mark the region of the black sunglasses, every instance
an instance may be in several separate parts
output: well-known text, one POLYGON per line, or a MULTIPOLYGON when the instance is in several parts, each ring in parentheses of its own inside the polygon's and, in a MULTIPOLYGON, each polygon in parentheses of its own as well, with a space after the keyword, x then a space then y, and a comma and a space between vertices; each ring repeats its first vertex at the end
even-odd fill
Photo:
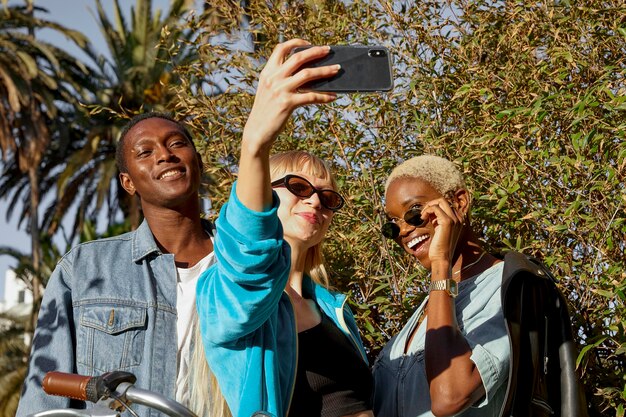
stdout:
POLYGON ((382 226, 381 231, 384 237, 391 239, 394 239, 398 237, 400 232, 400 228, 397 223, 399 221, 403 221, 412 226, 417 227, 422 227, 426 225, 429 221, 429 219, 424 220, 421 218, 422 208, 421 206, 414 206, 404 213, 403 219, 399 220, 392 220, 387 222, 382 226))
POLYGON ((272 187, 284 186, 288 191, 297 196, 303 198, 310 198, 315 192, 318 196, 322 206, 332 211, 338 211, 344 204, 344 200, 342 196, 334 190, 326 189, 321 190, 316 188, 306 179, 296 175, 289 174, 282 178, 274 181, 271 184, 272 187))

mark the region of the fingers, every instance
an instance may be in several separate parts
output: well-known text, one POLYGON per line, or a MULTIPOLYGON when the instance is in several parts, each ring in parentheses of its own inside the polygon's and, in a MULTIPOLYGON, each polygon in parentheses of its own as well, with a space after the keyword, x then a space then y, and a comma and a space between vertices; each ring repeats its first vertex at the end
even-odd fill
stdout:
POLYGON ((298 47, 309 46, 310 44, 309 42, 301 39, 292 39, 276 45, 271 55, 268 59, 266 66, 278 66, 285 62, 291 53, 294 48, 298 47))
POLYGON ((319 46, 305 49, 305 50, 292 54, 284 64, 285 70, 291 75, 290 80, 290 88, 296 89, 301 93, 309 93, 312 91, 301 88, 308 83, 315 80, 332 77, 336 75, 341 69, 340 65, 328 65, 316 67, 302 67, 309 63, 318 60, 327 56, 330 51, 330 46, 319 46))
POLYGON ((327 56, 329 47, 312 47, 291 55, 293 48, 301 46, 309 46, 308 42, 301 39, 293 39, 280 44, 275 47, 260 75, 254 102, 244 130, 243 140, 254 149, 266 148, 271 145, 285 125, 292 112, 298 107, 310 104, 321 104, 330 103, 336 98, 336 94, 327 92, 299 91, 302 86, 307 82, 315 79, 334 75, 338 70, 338 66, 326 66, 298 71, 304 63, 327 56))
POLYGON ((304 97, 299 97, 296 101, 298 105, 314 103, 326 103, 333 100, 336 96, 334 93, 305 91, 301 88, 307 83, 314 80, 331 77, 337 74, 340 69, 340 65, 301 68, 306 64, 324 58, 330 51, 330 46, 314 46, 292 53, 294 48, 311 45, 306 41, 299 39, 295 39, 280 44, 276 46, 262 73, 262 77, 282 86, 288 91, 308 95, 304 97))
POLYGON ((453 224, 462 223, 462 219, 460 217, 450 204, 445 198, 441 198, 434 200, 430 201, 424 205, 422 216, 425 214, 430 216, 434 216, 434 219, 432 219, 435 225, 440 224, 448 223, 453 224))
POLYGON ((333 102, 336 98, 336 94, 328 92, 302 92, 297 95, 292 97, 292 101, 294 108, 309 104, 323 104, 333 102))
POLYGON ((325 69, 327 73, 329 68, 333 68, 335 66, 324 66, 316 68, 302 68, 305 64, 326 57, 330 51, 330 46, 312 46, 310 47, 292 54, 285 60, 284 65, 285 69, 290 75, 303 73, 323 73, 325 69))
POLYGON ((423 212, 430 216, 432 224, 434 228, 434 233, 429 251, 429 257, 433 263, 436 260, 442 260, 451 261, 455 250, 456 243, 461 232, 462 222, 456 212, 450 204, 445 198, 440 198, 426 203, 423 212))

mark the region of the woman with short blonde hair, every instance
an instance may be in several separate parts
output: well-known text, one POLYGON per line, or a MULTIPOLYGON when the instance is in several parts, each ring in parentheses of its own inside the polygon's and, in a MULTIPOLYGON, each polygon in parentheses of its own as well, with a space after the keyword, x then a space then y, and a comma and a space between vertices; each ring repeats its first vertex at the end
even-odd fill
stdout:
POLYGON ((449 160, 433 155, 423 155, 408 160, 394 169, 385 184, 385 209, 388 219, 382 230, 384 237, 393 240, 430 272, 430 292, 398 335, 394 336, 382 350, 374 366, 375 392, 374 410, 376 415, 388 417, 408 417, 442 415, 475 416, 499 416, 507 388, 510 351, 501 302, 502 262, 486 251, 472 229, 470 220, 471 198, 460 170, 449 160))

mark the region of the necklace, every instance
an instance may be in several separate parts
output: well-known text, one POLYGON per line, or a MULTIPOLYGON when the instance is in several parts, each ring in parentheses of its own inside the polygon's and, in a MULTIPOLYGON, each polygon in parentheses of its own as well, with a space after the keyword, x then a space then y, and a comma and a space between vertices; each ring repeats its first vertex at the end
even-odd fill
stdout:
POLYGON ((483 252, 477 260, 463 267, 459 270, 453 273, 453 275, 459 274, 465 270, 466 270, 480 262, 481 260, 487 252, 484 252, 483 250, 483 252))

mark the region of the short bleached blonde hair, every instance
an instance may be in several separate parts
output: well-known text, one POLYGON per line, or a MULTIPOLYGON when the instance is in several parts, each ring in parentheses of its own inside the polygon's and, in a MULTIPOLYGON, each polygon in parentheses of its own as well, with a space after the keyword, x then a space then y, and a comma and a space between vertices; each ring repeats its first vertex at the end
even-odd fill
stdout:
POLYGON ((462 174, 455 164, 447 159, 433 155, 422 155, 412 158, 402 163, 393 169, 386 182, 385 187, 385 194, 389 186, 395 179, 402 178, 414 178, 422 180, 426 182, 444 196, 449 193, 457 190, 466 188, 465 182, 462 174))

